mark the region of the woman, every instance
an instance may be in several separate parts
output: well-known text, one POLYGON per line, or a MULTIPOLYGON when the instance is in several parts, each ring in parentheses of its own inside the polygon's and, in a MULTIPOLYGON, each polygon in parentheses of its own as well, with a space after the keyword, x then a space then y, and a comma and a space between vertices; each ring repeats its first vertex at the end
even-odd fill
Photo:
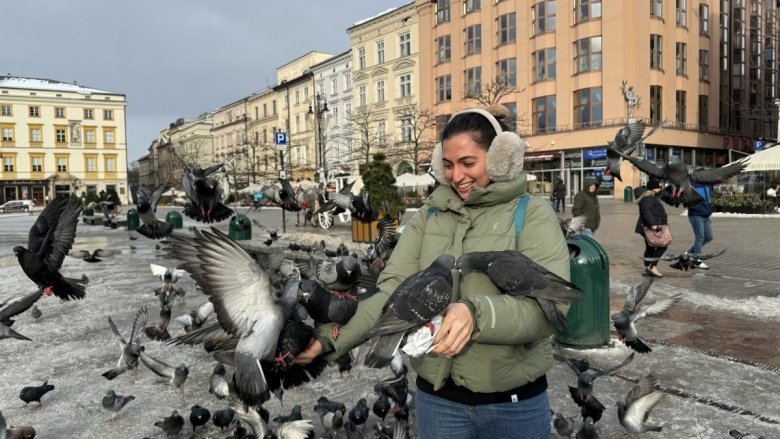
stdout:
POLYGON ((580 233, 585 236, 595 239, 595 233, 600 224, 600 208, 597 194, 598 182, 595 178, 589 177, 584 180, 583 189, 575 195, 572 208, 572 214, 574 217, 586 215, 586 222, 584 228, 580 233))
POLYGON ((659 181, 654 178, 650 178, 645 188, 639 187, 636 191, 636 202, 639 206, 639 218, 636 226, 635 231, 642 236, 645 242, 644 262, 646 274, 658 277, 663 277, 663 274, 657 269, 657 265, 661 256, 665 253, 668 247, 654 247, 650 245, 644 233, 644 227, 648 227, 656 230, 663 225, 668 225, 668 219, 665 210, 661 201, 656 195, 661 189, 661 185, 659 181))
MULTIPOLYGON (((425 200, 425 204, 407 224, 400 240, 377 282, 380 292, 360 304, 356 316, 342 328, 336 341, 332 337, 332 326, 324 325, 317 330, 316 340, 295 360, 304 363, 321 354, 330 362, 364 341, 362 335, 374 325, 386 300, 403 279, 427 267, 441 253, 456 256, 473 251, 518 250, 561 277, 569 279, 568 249, 550 204, 543 197, 531 198, 525 205, 523 227, 516 245, 514 219, 519 200, 527 191, 526 174, 522 171, 524 142, 496 119, 508 115, 505 106, 495 106, 489 110, 467 110, 455 115, 443 130, 442 141, 435 149, 431 160, 433 173, 440 186, 425 200)), ((553 363, 550 337, 555 332, 534 300, 503 295, 482 272, 461 276, 455 271, 452 303, 445 311, 444 322, 433 343, 442 341, 432 353, 410 360, 411 366, 418 373, 416 403, 419 430, 422 438, 550 438, 550 423, 546 375, 553 363)), ((563 305, 559 308, 565 313, 569 310, 563 305)))
POLYGON ((553 189, 553 193, 555 198, 554 209, 556 212, 560 211, 565 212, 565 207, 566 187, 562 179, 558 178, 555 182, 553 189))

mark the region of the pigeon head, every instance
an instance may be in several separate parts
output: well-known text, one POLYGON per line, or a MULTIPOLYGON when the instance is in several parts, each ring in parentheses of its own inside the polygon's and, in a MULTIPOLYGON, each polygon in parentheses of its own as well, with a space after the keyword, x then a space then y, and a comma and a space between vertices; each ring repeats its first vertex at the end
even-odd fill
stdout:
POLYGON ((213 374, 216 375, 223 376, 226 374, 226 370, 223 364, 222 363, 218 363, 214 368, 213 370, 213 374))
POLYGON ((611 316, 612 323, 616 328, 621 327, 626 328, 630 323, 630 316, 626 313, 616 313, 611 316))
POLYGON ((489 263, 486 252, 472 252, 460 256, 453 266, 463 275, 467 274, 473 271, 486 271, 489 263))
POLYGON ((105 393, 105 397, 106 396, 114 397, 116 395, 114 391, 113 390, 109 390, 105 393))
POLYGON ((15 246, 13 249, 13 251, 16 257, 19 257, 23 255, 26 251, 27 250, 23 247, 21 246, 15 246))

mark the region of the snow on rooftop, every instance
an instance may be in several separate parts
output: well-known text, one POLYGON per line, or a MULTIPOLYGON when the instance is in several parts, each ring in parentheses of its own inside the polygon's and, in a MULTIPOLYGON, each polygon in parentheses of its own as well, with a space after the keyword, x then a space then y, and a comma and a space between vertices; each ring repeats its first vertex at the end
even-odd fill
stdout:
POLYGON ((0 76, 0 87, 11 88, 69 92, 85 94, 99 93, 102 94, 120 94, 118 93, 86 87, 70 83, 65 83, 60 81, 45 79, 4 76, 0 76))
POLYGON ((353 24, 353 27, 356 26, 363 24, 381 16, 389 13, 397 9, 399 9, 398 7, 394 7, 386 10, 369 18, 358 21, 353 24))

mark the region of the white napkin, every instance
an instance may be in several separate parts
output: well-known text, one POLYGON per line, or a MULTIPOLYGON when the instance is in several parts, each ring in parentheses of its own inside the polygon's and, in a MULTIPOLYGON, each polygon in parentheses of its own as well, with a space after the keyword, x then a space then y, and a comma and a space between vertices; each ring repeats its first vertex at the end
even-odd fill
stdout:
POLYGON ((401 348, 401 350, 411 357, 417 357, 430 352, 438 345, 431 345, 434 339, 442 326, 443 318, 441 315, 437 315, 430 321, 434 326, 434 332, 432 335, 429 326, 424 326, 413 332, 408 335, 405 343, 401 348))

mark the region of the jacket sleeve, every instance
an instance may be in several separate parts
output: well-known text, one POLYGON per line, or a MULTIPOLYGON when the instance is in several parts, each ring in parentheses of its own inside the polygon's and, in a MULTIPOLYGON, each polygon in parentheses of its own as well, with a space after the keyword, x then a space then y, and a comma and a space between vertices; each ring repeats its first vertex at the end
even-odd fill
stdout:
MULTIPOLYGON (((466 296, 460 301, 465 302, 473 309, 475 320, 475 328, 471 338, 476 343, 507 345, 519 345, 540 340, 555 334, 556 330, 546 319, 536 300, 531 298, 518 298, 504 294, 499 295, 478 295, 466 296)), ((523 229, 521 233, 518 249, 537 263, 565 279, 570 280, 570 266, 568 248, 555 213, 547 203, 532 205, 528 204, 523 229)), ((566 304, 557 304, 558 309, 566 315, 570 306, 566 304)))
POLYGON ((335 324, 328 324, 317 326, 315 336, 323 346, 322 354, 327 361, 332 362, 345 353, 364 342, 363 335, 370 330, 378 319, 385 303, 397 286, 407 277, 419 271, 419 259, 428 209, 420 209, 417 213, 407 224, 402 235, 385 267, 377 280, 378 293, 360 303, 355 314, 346 325, 340 327, 340 331, 337 340, 333 340, 332 333, 335 324))
POLYGON ((640 214, 643 226, 647 227, 651 227, 659 224, 659 220, 653 212, 653 203, 650 198, 646 198, 641 200, 639 204, 640 214))
POLYGON ((584 199, 581 192, 574 196, 576 197, 573 199, 572 214, 574 217, 586 214, 585 210, 585 206, 584 199))

